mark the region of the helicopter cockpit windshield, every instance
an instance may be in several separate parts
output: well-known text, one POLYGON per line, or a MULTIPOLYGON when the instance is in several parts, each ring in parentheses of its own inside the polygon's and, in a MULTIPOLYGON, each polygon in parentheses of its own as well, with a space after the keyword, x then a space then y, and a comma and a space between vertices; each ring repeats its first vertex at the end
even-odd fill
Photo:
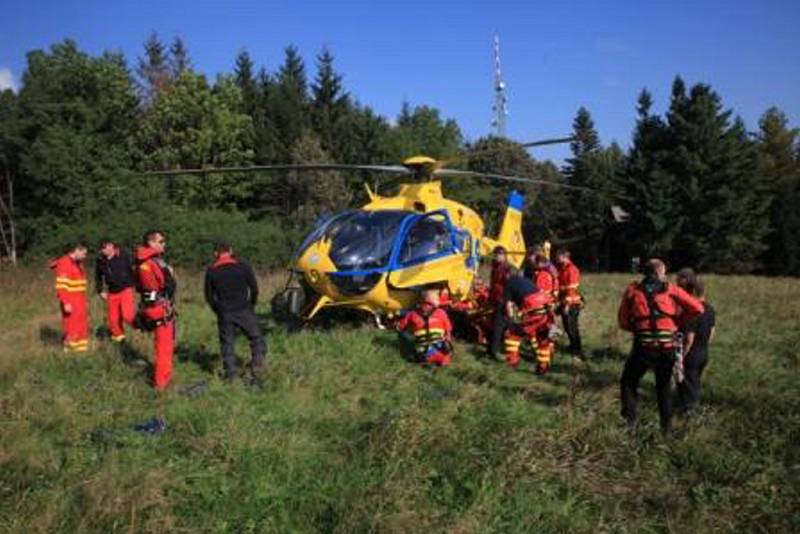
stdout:
POLYGON ((331 241, 329 256, 339 271, 356 271, 380 268, 387 265, 403 220, 414 213, 401 210, 383 210, 381 211, 358 211, 346 212, 329 219, 313 231, 306 240, 307 245, 323 238, 331 241))

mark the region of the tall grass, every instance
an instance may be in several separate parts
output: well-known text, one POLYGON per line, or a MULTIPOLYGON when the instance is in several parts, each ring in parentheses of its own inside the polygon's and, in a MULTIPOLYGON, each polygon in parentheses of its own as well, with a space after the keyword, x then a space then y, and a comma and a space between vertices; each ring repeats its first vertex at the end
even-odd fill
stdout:
MULTIPOLYGON (((0 271, 0 527, 1 531, 70 531, 351 532, 355 531, 552 532, 648 532, 677 531, 800 532, 800 395, 799 366, 800 283, 794 280, 710 276, 711 297, 718 310, 718 332, 707 373, 704 410, 693 419, 677 419, 675 435, 667 440, 659 435, 651 376, 643 383, 643 426, 634 434, 627 433, 618 417, 618 379, 629 341, 614 327, 618 296, 630 278, 611 274, 586 277, 587 308, 581 320, 589 356, 579 363, 559 352, 552 374, 541 378, 478 359, 479 350, 460 343, 454 367, 432 374, 404 361, 394 334, 351 323, 289 335, 270 323, 265 302, 259 309, 269 330, 269 371, 263 389, 223 384, 213 315, 203 306, 199 273, 181 274, 179 346, 174 387, 163 398, 152 394, 146 368, 101 340, 87 356, 65 356, 58 345, 58 319, 48 272, 0 271), (132 425, 159 414, 167 420, 168 430, 158 438, 134 433, 132 425), (185 389, 204 380, 208 387, 192 397, 185 389)), ((132 349, 147 359, 151 353, 150 339, 136 334, 132 349)), ((96 299, 91 310, 95 327, 102 323, 102 308, 96 299)), ((277 277, 263 276, 267 294, 281 283, 277 277)), ((243 360, 247 350, 243 339, 238 350, 243 360)))

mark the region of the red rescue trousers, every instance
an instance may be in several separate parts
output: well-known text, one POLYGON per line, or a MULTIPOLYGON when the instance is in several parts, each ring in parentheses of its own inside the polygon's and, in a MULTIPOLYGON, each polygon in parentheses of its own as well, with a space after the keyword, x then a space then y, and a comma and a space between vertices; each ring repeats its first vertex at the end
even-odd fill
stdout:
POLYGON ((125 340, 124 324, 132 325, 133 323, 136 311, 135 306, 135 297, 133 288, 126 288, 121 291, 116 293, 108 293, 106 302, 107 306, 107 324, 112 340, 116 342, 120 342, 125 340))
POLYGON ((89 329, 87 300, 85 292, 68 294, 61 304, 63 339, 64 350, 68 352, 87 352, 89 343, 89 329), (66 314, 65 307, 68 304, 71 308, 70 312, 66 314))
MULTIPOLYGON (((172 375, 174 346, 175 338, 175 320, 173 316, 172 318, 154 328, 154 368, 153 385, 156 390, 163 390, 169 385, 172 375)), ((148 307, 143 310, 144 315, 150 319, 156 321, 162 321, 167 317, 168 305, 163 303, 158 303, 148 307)))
POLYGON ((548 337, 549 331, 549 324, 545 315, 541 320, 533 321, 523 325, 513 325, 506 331, 505 338, 506 363, 511 367, 515 367, 519 364, 520 358, 520 348, 523 343, 529 343, 532 350, 536 351, 537 363, 542 364, 549 365, 551 361, 554 344, 548 337))
POLYGON ((169 385, 172 375, 175 326, 174 320, 157 327, 154 332, 154 353, 155 355, 153 383, 156 390, 163 390, 169 385))

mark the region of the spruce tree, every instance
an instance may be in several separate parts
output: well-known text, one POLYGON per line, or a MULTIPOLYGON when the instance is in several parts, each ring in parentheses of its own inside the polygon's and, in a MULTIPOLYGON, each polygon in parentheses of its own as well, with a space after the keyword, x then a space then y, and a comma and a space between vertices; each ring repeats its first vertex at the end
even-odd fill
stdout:
POLYGON ((767 181, 771 196, 770 211, 771 230, 767 240, 768 247, 764 259, 768 271, 773 274, 800 274, 800 201, 800 170, 795 148, 800 132, 797 128, 790 128, 785 114, 773 106, 765 112, 759 122, 758 146, 761 157, 761 167, 763 175, 767 181))
POLYGON ((627 159, 625 171, 625 184, 626 200, 623 205, 632 216, 626 228, 629 244, 629 255, 650 256, 666 256, 672 251, 674 238, 680 229, 683 215, 676 201, 676 191, 674 178, 665 167, 671 150, 670 139, 663 119, 651 113, 652 99, 650 92, 643 88, 637 103, 637 120, 633 135, 633 142, 627 159))
POLYGON ((170 72, 172 79, 176 79, 181 76, 184 72, 191 70, 192 66, 187 47, 182 39, 178 36, 176 36, 171 44, 169 58, 170 72))
POLYGON ((282 154, 289 154, 296 143, 310 126, 308 87, 304 63, 297 49, 292 45, 285 49, 284 61, 277 74, 274 86, 270 87, 268 116, 274 123, 282 154))
POLYGON ((144 56, 139 58, 137 70, 139 90, 142 101, 147 107, 161 91, 167 87, 171 78, 169 60, 166 47, 157 34, 153 32, 144 44, 144 56))
POLYGON ((241 92, 242 98, 242 107, 241 111, 253 117, 255 113, 258 102, 258 89, 254 71, 254 64, 249 54, 246 50, 242 50, 235 58, 234 73, 234 79, 241 92))
POLYGON ((668 119, 668 130, 672 145, 668 168, 677 187, 677 196, 685 215, 672 257, 673 263, 722 272, 747 272, 757 267, 757 261, 765 246, 763 240, 768 229, 767 196, 758 166, 758 155, 741 119, 731 119, 732 111, 723 109, 720 97, 708 85, 696 84, 687 97, 682 87, 682 81, 676 79, 668 119))
MULTIPOLYGON (((568 195, 574 218, 568 230, 575 240, 582 243, 577 255, 579 260, 590 269, 597 270, 601 268, 601 255, 608 256, 610 231, 614 222, 611 216, 611 207, 617 200, 620 189, 620 178, 623 162, 622 150, 615 143, 606 150, 602 147, 590 112, 582 106, 578 111, 573 122, 573 134, 574 140, 571 144, 572 156, 567 159, 563 172, 568 185, 590 188, 592 192, 571 190, 568 195)), ((605 261, 603 267, 607 267, 609 262, 605 261)))
POLYGON ((343 90, 342 81, 342 76, 335 71, 333 65, 334 57, 328 48, 324 48, 317 57, 317 74, 311 89, 312 95, 312 123, 324 150, 330 154, 337 154, 343 152, 338 145, 341 121, 349 110, 349 95, 343 90))

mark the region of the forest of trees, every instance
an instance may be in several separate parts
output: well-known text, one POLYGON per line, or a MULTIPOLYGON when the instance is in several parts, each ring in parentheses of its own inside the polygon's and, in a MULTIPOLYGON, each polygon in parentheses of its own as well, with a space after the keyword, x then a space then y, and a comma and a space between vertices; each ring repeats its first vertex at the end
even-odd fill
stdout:
MULTIPOLYGON (((107 234, 130 244, 146 227, 159 226, 167 230, 176 262, 201 263, 207 259, 208 243, 224 234, 255 262, 270 266, 285 262, 298 238, 322 215, 364 201, 363 181, 390 192, 398 179, 353 173, 211 174, 170 179, 141 177, 140 171, 276 163, 396 163, 409 155, 424 154, 473 170, 518 175, 595 189, 595 195, 572 189, 525 185, 521 188, 529 200, 525 212, 526 238, 531 242, 544 239, 570 246, 583 266, 591 270, 628 270, 631 257, 657 253, 676 267, 691 265, 708 271, 800 275, 800 149, 798 132, 778 108, 767 109, 753 132, 724 105, 720 95, 705 83, 688 87, 676 76, 666 114, 654 114, 652 96, 645 88, 634 105, 637 116, 629 148, 602 144, 589 109, 578 108, 573 124, 572 154, 561 168, 548 161, 538 161, 515 142, 490 136, 467 143, 456 121, 444 119, 436 108, 404 104, 393 122, 360 103, 346 90, 330 49, 316 54, 312 77, 298 49, 289 46, 275 72, 258 66, 245 50, 231 60, 231 71, 211 81, 194 69, 188 47, 179 37, 167 44, 154 34, 148 38, 133 68, 121 54, 88 55, 71 39, 28 54, 20 92, 0 92, 0 256, 5 261, 36 259, 56 252, 63 242, 82 234, 93 240, 107 234), (626 223, 614 221, 610 206, 619 205, 631 215, 626 223)), ((484 179, 444 184, 448 195, 469 203, 490 221, 496 221, 509 185, 484 179)))

